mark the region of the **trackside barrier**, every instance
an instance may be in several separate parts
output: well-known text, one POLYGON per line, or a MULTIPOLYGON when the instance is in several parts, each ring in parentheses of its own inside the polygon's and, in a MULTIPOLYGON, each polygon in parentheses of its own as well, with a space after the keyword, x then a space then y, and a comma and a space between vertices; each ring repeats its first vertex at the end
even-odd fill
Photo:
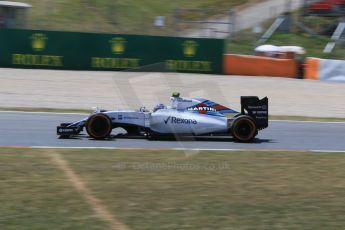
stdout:
POLYGON ((341 60, 322 59, 312 58, 307 58, 306 63, 305 75, 304 78, 307 79, 317 80, 334 81, 345 81, 345 61, 341 60))
POLYGON ((305 62, 305 66, 304 79, 314 80, 318 80, 319 78, 319 73, 320 59, 316 58, 306 58, 305 62))
POLYGON ((224 57, 224 73, 230 75, 241 75, 260 76, 283 77, 292 78, 296 78, 298 73, 298 63, 291 59, 282 59, 262 57, 256 56, 243 55, 239 55, 226 54, 224 57))
POLYGON ((163 71, 220 74, 224 71, 222 67, 223 62, 224 40, 220 39, 189 38, 114 34, 103 34, 30 30, 0 29, 0 67, 23 68, 59 69, 82 70, 122 70, 126 69, 141 70, 143 66, 157 65, 157 68, 152 68, 147 71, 163 71))

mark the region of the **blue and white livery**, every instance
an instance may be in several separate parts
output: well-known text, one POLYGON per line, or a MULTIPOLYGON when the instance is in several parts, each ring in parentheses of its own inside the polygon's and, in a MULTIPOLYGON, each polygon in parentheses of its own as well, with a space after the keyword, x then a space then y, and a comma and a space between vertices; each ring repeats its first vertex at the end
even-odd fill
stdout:
POLYGON ((236 140, 242 142, 248 142, 253 140, 260 130, 268 127, 268 98, 266 97, 260 100, 258 97, 241 97, 241 113, 232 109, 203 98, 184 98, 180 97, 179 93, 174 93, 171 99, 171 104, 167 106, 163 104, 159 104, 154 107, 152 111, 148 111, 143 108, 137 111, 123 111, 121 110, 109 111, 98 109, 87 117, 74 123, 61 123, 57 128, 57 135, 63 138, 68 138, 74 135, 80 134, 85 128, 88 135, 94 139, 106 139, 110 137, 116 138, 116 136, 111 136, 112 130, 119 127, 126 130, 128 136, 136 136, 141 135, 151 139, 156 139, 165 136, 187 136, 216 135, 231 136, 236 140))

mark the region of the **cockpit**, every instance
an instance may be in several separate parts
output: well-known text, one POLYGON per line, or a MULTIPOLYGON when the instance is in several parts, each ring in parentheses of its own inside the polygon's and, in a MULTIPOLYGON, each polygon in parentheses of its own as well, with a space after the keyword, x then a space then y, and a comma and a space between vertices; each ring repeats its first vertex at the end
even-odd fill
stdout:
POLYGON ((178 93, 173 93, 171 98, 170 99, 170 105, 167 106, 161 103, 156 105, 153 109, 153 112, 155 112, 162 109, 169 109, 184 110, 195 104, 198 104, 198 101, 191 99, 180 97, 180 94, 178 93))

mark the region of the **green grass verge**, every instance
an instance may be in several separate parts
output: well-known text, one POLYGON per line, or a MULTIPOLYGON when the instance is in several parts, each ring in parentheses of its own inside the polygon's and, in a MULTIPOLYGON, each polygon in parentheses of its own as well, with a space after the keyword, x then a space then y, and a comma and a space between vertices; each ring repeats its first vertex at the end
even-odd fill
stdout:
MULTIPOLYGON (((91 110, 81 109, 64 109, 44 108, 35 108, 15 107, 0 107, 0 111, 8 111, 29 112, 44 112, 65 113, 83 113, 88 114, 92 112, 91 110)), ((345 122, 345 118, 339 118, 325 117, 327 118, 317 117, 297 116, 274 115, 273 115, 268 118, 271 120, 285 120, 306 121, 311 121, 332 122, 345 122)))
MULTIPOLYGON (((310 57, 314 57, 330 59, 345 59, 345 48, 341 47, 341 45, 337 45, 333 52, 329 54, 323 52, 323 50, 327 44, 330 40, 330 38, 323 36, 312 37, 307 34, 301 33, 291 33, 287 34, 281 33, 276 33, 265 43, 280 46, 290 46, 288 45, 296 46, 300 46, 305 48, 307 52, 306 56, 310 57)), ((254 50, 257 45, 256 43, 259 39, 259 37, 249 33, 244 32, 236 38, 232 40, 227 43, 227 53, 241 54, 254 55, 254 50)))
POLYGON ((72 189, 66 178, 57 167, 51 164, 50 160, 31 151, 25 151, 0 149, 0 185, 1 189, 0 196, 0 229, 12 230, 51 229, 106 229, 107 225, 95 217, 93 211, 84 201, 81 196, 72 189))
MULTIPOLYGON (((29 9, 27 24, 29 28, 38 29, 74 31, 118 33, 167 35, 176 34, 173 13, 176 8, 198 8, 203 9, 208 13, 194 11, 183 15, 190 20, 203 20, 219 14, 221 10, 228 9, 234 6, 242 6, 246 4, 258 2, 258 0, 213 0, 215 1, 203 0, 194 1, 188 0, 162 1, 152 0, 139 1, 133 0, 124 0, 120 1, 104 0, 95 1, 87 0, 77 0, 73 1, 63 0, 58 1, 50 0, 27 0, 26 2, 32 4, 33 8, 29 9), (166 16, 166 27, 163 29, 158 29, 153 26, 155 16, 166 16)), ((345 48, 342 48, 338 45, 333 53, 329 54, 322 53, 323 50, 330 38, 325 36, 311 37, 307 34, 301 33, 295 33, 293 34, 276 34, 267 42, 276 45, 298 45, 306 48, 308 56, 326 58, 345 59, 345 48)), ((231 53, 248 54, 252 54, 259 37, 251 33, 247 30, 242 32, 234 39, 228 42, 228 47, 227 51, 231 53)), ((304 21, 307 25, 317 30, 324 28, 333 21, 320 17, 309 17, 304 21)), ((269 20, 262 25, 267 28, 273 20, 269 20)), ((292 12, 296 17, 299 11, 292 12)), ((181 29, 192 29, 189 27, 181 29)))
MULTIPOLYGON (((119 1, 107 0, 100 0, 96 1, 90 0, 73 0, 75 1, 63 0, 58 1, 52 0, 28 0, 24 2, 32 4, 33 8, 28 11, 28 26, 32 28, 39 28, 53 30, 84 31, 91 32, 123 33, 150 34, 169 33, 173 31, 173 12, 177 7, 184 8, 200 8, 204 9, 209 8, 208 16, 216 15, 221 9, 229 9, 233 6, 241 5, 247 2, 258 0, 216 0, 212 1, 206 0, 191 1, 191 0, 160 1, 154 0, 145 0, 141 1, 133 0, 123 0, 119 1), (153 26, 155 16, 166 16, 166 28, 159 30, 153 26)), ((191 20, 205 15, 195 12, 188 15, 191 20)))
MULTIPOLYGON (((323 53, 324 48, 330 40, 330 36, 320 35, 316 36, 312 36, 308 33, 302 32, 295 26, 293 25, 291 33, 276 33, 265 43, 280 46, 300 46, 305 48, 307 57, 313 57, 329 59, 338 59, 345 60, 345 48, 340 44, 336 45, 332 53, 323 53)), ((228 41, 226 49, 228 53, 243 54, 251 55, 254 54, 254 50, 257 45, 257 42, 263 34, 254 34, 249 30, 245 30, 240 32, 234 39, 228 41)), ((327 28, 331 25, 336 23, 336 18, 311 16, 307 17, 300 17, 301 11, 297 10, 292 12, 293 20, 301 21, 308 27, 321 34, 321 31, 325 28, 327 28)), ((271 19, 261 24, 263 28, 268 29, 274 20, 271 19)))
POLYGON ((319 154, 303 152, 213 152, 203 151, 198 154, 191 154, 180 151, 126 150, 70 150, 0 149, 0 181, 1 185, 0 208, 0 229, 109 229, 107 223, 98 219, 86 203, 82 195, 74 190, 72 183, 50 158, 50 154, 60 154, 69 164, 79 178, 106 207, 121 221, 132 229, 303 229, 342 229, 345 224, 345 182, 343 178, 345 171, 345 154, 319 154))

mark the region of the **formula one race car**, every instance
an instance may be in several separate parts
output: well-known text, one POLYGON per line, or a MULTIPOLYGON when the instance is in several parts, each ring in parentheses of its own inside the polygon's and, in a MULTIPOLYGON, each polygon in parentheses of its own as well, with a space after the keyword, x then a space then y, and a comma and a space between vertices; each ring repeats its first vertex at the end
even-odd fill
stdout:
POLYGON ((111 133, 114 128, 122 128, 127 131, 127 136, 136 136, 141 135, 151 139, 157 139, 164 136, 211 136, 215 135, 224 136, 231 136, 238 141, 243 142, 248 142, 253 140, 258 133, 258 131, 268 127, 268 98, 266 97, 260 100, 258 97, 250 96, 241 97, 241 113, 206 99, 198 98, 189 99, 180 97, 179 93, 174 93, 171 99, 171 106, 166 106, 159 103, 151 112, 142 107, 139 111, 123 111, 121 110, 109 111, 98 109, 87 117, 74 123, 62 123, 57 128, 57 134, 62 138, 68 138, 72 136, 77 135, 85 128, 88 135, 94 139, 106 139, 110 137, 111 133))

